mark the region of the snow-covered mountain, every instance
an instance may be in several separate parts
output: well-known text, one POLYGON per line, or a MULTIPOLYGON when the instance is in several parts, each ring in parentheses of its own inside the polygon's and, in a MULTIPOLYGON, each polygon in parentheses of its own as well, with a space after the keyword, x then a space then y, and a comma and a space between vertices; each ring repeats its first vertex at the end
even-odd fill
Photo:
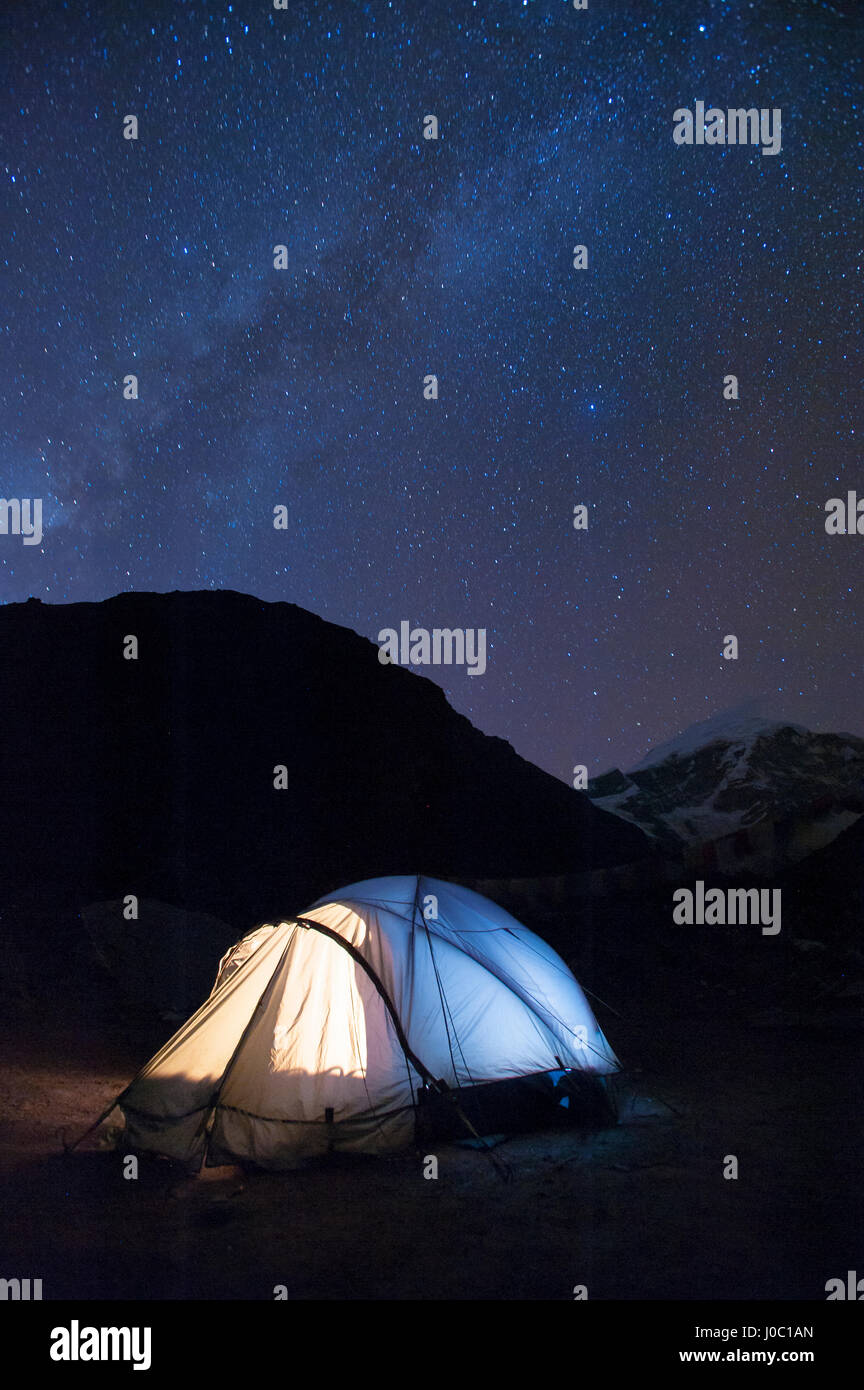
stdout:
POLYGON ((765 717, 758 702, 752 701, 698 723, 653 750, 627 775, 616 769, 589 781, 588 792, 596 805, 631 822, 670 847, 714 841, 761 823, 819 822, 818 843, 825 844, 864 812, 864 738, 842 733, 813 732, 799 724, 765 717))

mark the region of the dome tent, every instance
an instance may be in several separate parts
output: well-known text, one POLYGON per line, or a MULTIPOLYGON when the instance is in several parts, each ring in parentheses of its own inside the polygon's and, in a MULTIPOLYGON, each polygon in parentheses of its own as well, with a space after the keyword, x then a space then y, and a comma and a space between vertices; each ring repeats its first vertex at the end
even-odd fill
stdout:
POLYGON ((318 901, 301 916, 257 927, 224 956, 210 997, 138 1074, 117 1100, 126 1117, 126 1144, 183 1161, 192 1167, 248 1160, 270 1169, 288 1168, 299 1159, 337 1149, 374 1154, 411 1144, 417 1118, 451 1097, 462 1121, 470 1100, 491 1095, 497 1084, 538 1077, 551 1089, 550 1074, 599 1078, 618 1070, 618 1063, 574 977, 551 947, 494 903, 468 889, 429 877, 383 877, 354 884, 318 901))

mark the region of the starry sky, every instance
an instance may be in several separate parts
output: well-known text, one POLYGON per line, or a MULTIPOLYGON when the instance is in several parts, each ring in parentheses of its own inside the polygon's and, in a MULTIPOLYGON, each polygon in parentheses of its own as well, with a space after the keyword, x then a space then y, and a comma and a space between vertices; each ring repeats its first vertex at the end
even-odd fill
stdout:
POLYGON ((3 212, 0 222, 0 493, 44 499, 43 544, 0 535, 0 600, 94 601, 125 590, 234 589, 298 604, 375 640, 384 626, 487 628, 488 670, 422 667, 474 723, 566 781, 574 765, 627 767, 688 724, 755 696, 809 726, 864 732, 858 592, 864 537, 825 535, 825 501, 864 484, 859 452, 862 5, 798 0, 591 0, 585 12, 557 0, 293 0, 280 12, 268 1, 5 0, 0 28, 3 212), (674 109, 706 105, 782 108, 782 149, 677 146, 672 139, 674 109), (138 374, 140 399, 123 401, 123 377, 138 374), (739 376, 739 401, 723 400, 725 374, 739 376), (739 637, 739 660, 722 659, 724 635, 739 637), (139 140, 123 140, 123 116, 138 116, 139 140), (588 530, 573 530, 574 505, 588 506, 588 530), (423 139, 425 115, 438 116, 440 139, 423 139), (439 400, 424 400, 423 378, 438 376, 439 400), (588 246, 588 269, 573 269, 574 245, 588 246), (288 269, 273 269, 274 245, 288 247, 288 269), (288 506, 288 529, 273 529, 275 506, 288 506))

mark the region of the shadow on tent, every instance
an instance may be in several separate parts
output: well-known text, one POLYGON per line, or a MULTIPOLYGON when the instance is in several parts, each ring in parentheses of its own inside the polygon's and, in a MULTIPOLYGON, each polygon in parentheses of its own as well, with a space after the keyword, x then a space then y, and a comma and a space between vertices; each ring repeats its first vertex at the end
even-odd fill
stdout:
POLYGON ((264 1114, 253 1108, 240 1109, 226 1102, 205 1082, 203 1097, 200 1083, 178 1074, 150 1078, 147 1110, 134 1107, 121 1095, 117 1101, 126 1118, 126 1137, 119 1137, 118 1146, 132 1151, 153 1152, 183 1163, 190 1170, 240 1162, 268 1169, 288 1168, 298 1162, 338 1152, 370 1154, 392 1152, 441 1140, 461 1141, 482 1148, 489 1137, 564 1127, 598 1128, 617 1124, 614 1078, 561 1070, 439 1090, 421 1083, 414 1088, 414 1102, 388 1108, 372 1104, 364 1077, 333 1069, 326 1073, 287 1072, 280 1078, 286 1104, 270 1106, 294 1117, 264 1114), (320 1101, 323 1081, 333 1103, 312 1116, 302 1106, 304 1083, 320 1101), (190 1098, 179 1110, 177 1098, 190 1098), (198 1089, 198 1103, 189 1103, 198 1089))

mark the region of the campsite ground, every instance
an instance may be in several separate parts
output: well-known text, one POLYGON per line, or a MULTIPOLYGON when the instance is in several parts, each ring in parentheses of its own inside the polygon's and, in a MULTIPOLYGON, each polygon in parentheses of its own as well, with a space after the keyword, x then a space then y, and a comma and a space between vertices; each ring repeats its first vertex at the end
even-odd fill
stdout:
POLYGON ((567 952, 568 916, 530 922, 551 933, 582 979, 615 1003, 616 1015, 596 1004, 600 1019, 628 1070, 624 1123, 598 1132, 558 1131, 512 1137, 493 1152, 510 1173, 505 1181, 486 1156, 451 1144, 438 1146, 439 1179, 425 1180, 421 1152, 385 1159, 335 1159, 285 1174, 219 1170, 191 1182, 161 1160, 142 1162, 138 1181, 124 1180, 122 1158, 102 1139, 64 1158, 57 1131, 77 1136, 165 1038, 166 1024, 141 1014, 118 1019, 102 999, 70 999, 58 979, 53 1007, 22 1013, 2 1038, 0 1110, 7 1118, 2 1148, 4 1274, 43 1279, 44 1298, 272 1299, 279 1284, 291 1299, 572 1299, 574 1285, 586 1285, 589 1299, 824 1299, 825 1282, 860 1263, 860 1027, 836 1012, 813 1012, 812 966, 808 966, 809 993, 799 989, 791 943, 756 941, 752 952, 732 949, 721 935, 696 953, 643 948, 624 905, 597 908, 579 940, 603 944, 567 952), (728 1155, 738 1158, 738 1179, 723 1178, 728 1155))

